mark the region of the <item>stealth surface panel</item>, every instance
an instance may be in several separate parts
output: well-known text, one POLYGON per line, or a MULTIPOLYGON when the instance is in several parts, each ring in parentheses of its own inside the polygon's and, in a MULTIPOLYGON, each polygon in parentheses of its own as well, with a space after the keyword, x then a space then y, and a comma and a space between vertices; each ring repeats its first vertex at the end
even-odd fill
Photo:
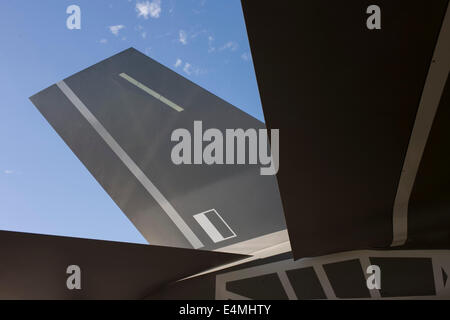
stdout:
POLYGON ((380 293, 382 297, 396 297, 419 296, 433 296, 436 294, 432 260, 427 258, 384 258, 378 257, 376 258, 370 258, 371 263, 380 267, 381 273, 381 286, 380 293))
POLYGON ((415 182, 414 188, 410 200, 408 218, 408 239, 407 246, 411 247, 432 248, 450 248, 450 133, 450 81, 447 79, 446 85, 433 125, 415 182))
POLYGON ((243 258, 246 256, 197 250, 133 244, 71 238, 0 231, 0 299, 141 299, 154 292, 164 285, 202 271, 243 258), (81 273, 81 290, 69 290, 66 285, 66 281, 70 275, 65 272, 70 265, 76 265, 80 267, 81 273))
POLYGON ((318 278, 312 266, 307 268, 302 268, 290 270, 286 271, 287 276, 295 292, 297 299, 301 300, 320 299, 327 299, 325 294, 318 278))
POLYGON ((277 274, 275 273, 265 275, 238 280, 228 282, 226 285, 227 290, 245 297, 257 300, 287 300, 287 296, 277 274))
POLYGON ((405 156, 423 88, 447 5, 448 0, 426 1, 399 1, 381 0, 376 3, 381 9, 381 30, 370 30, 366 27, 367 9, 374 2, 366 0, 334 1, 314 0, 278 3, 275 11, 268 1, 243 0, 242 4, 267 126, 280 130, 280 168, 277 176, 292 247, 296 259, 355 249, 389 247, 393 238, 393 206, 405 156))
POLYGON ((327 264, 323 266, 332 287, 337 297, 346 299, 351 298, 370 298, 371 296, 367 287, 366 280, 364 276, 364 272, 361 266, 359 259, 346 261, 327 264))
POLYGON ((148 241, 153 244, 193 248, 216 249, 286 229, 276 177, 260 175, 260 165, 175 165, 171 159, 171 150, 178 142, 171 142, 171 134, 175 129, 182 128, 189 130, 194 140, 194 121, 202 121, 203 129, 216 128, 225 133, 226 129, 244 128, 265 129, 264 124, 137 51, 131 48, 82 71, 30 98, 34 104, 112 198, 148 241), (192 216, 215 208, 237 236, 214 243, 192 216), (165 208, 142 182, 142 177, 150 182, 164 198, 165 208), (167 211, 175 212, 184 227, 177 225, 167 211), (186 229, 192 234, 195 241, 186 236, 186 229))

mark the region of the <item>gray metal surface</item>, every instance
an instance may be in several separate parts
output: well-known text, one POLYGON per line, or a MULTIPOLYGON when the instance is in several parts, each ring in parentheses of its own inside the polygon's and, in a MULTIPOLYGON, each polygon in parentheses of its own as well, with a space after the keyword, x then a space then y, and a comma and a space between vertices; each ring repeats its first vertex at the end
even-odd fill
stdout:
POLYGON ((192 274, 246 257, 239 255, 188 249, 165 247, 73 238, 0 231, 0 299, 141 299, 152 293, 156 292, 163 286, 192 274), (79 266, 81 273, 81 290, 69 290, 65 284, 70 275, 65 272, 70 264, 79 266))
POLYGON ((408 222, 408 240, 405 247, 412 248, 450 248, 450 242, 450 129, 450 80, 447 78, 447 83, 442 97, 430 135, 415 182, 409 205, 408 222))
POLYGON ((276 274, 281 282, 286 293, 283 298, 291 300, 302 299, 427 299, 450 299, 450 285, 448 279, 450 272, 450 251, 446 250, 360 250, 333 254, 319 257, 294 260, 291 253, 284 254, 254 261, 218 271, 179 281, 166 285, 146 298, 151 299, 259 299, 263 294, 265 298, 275 299, 280 298, 280 283, 273 280, 276 274), (381 289, 367 289, 367 281, 371 273, 366 273, 367 267, 372 264, 378 265, 380 269, 380 281, 381 289), (271 280, 265 282, 266 286, 263 293, 258 291, 267 274, 271 280), (294 294, 288 294, 292 290, 294 294))
MULTIPOLYGON (((381 0, 376 3, 381 9, 381 30, 367 30, 366 23, 368 6, 375 3, 367 0, 334 1, 314 0, 281 3, 275 13, 271 7, 257 0, 243 0, 242 4, 267 126, 280 129, 280 170, 277 176, 292 247, 295 258, 310 257, 349 250, 390 247, 392 243, 404 241, 407 220, 403 214, 393 223, 395 209, 394 204, 397 192, 408 198, 411 184, 407 183, 402 190, 398 190, 403 168, 425 83, 431 64, 441 62, 432 60, 448 1, 402 0, 397 1, 381 0)), ((447 140, 439 148, 438 154, 449 145, 447 140)), ((439 96, 434 95, 424 100, 439 101, 439 96)), ((408 182, 415 177, 415 171, 405 168, 411 172, 408 182)), ((430 224, 439 225, 438 221, 428 220, 430 224)), ((420 232, 416 228, 414 237, 418 238, 420 232)), ((450 238, 447 230, 441 236, 450 238)), ((412 161, 412 169, 418 161, 412 161)), ((420 248, 420 240, 414 246, 420 248)), ((412 146, 424 144, 413 142, 412 146)), ((420 135, 419 140, 428 138, 420 135)))
POLYGON ((80 72, 42 91, 30 98, 43 115, 147 240, 152 244, 194 248, 216 249, 286 229, 276 180, 275 176, 260 176, 259 165, 174 165, 171 160, 171 150, 176 143, 170 140, 172 131, 178 128, 186 128, 192 133, 194 121, 199 120, 203 121, 203 129, 216 128, 221 130, 239 128, 265 128, 264 124, 137 51, 131 48, 80 72), (193 217, 197 214, 214 208, 237 236, 215 243, 193 217))

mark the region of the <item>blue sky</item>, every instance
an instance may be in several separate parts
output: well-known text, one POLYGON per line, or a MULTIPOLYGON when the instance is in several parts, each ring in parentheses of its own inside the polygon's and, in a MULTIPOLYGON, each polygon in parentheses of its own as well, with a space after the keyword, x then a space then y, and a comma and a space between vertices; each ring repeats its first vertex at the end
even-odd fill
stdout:
POLYGON ((64 1, 60 0, 32 1, 0 1, 0 85, 2 97, 0 105, 0 230, 7 230, 139 243, 147 243, 144 239, 27 98, 64 78, 127 48, 133 47, 262 121, 263 117, 241 6, 239 0, 107 0, 64 1), (68 30, 66 26, 66 8, 73 4, 81 7, 81 30, 68 30))

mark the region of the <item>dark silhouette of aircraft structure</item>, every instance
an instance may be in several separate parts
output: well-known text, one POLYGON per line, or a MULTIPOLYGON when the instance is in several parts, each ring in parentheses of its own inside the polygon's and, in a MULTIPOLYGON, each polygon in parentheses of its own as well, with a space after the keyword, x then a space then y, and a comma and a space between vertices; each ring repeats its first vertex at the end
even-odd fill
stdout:
POLYGON ((447 1, 377 1, 382 13, 382 29, 371 30, 366 27, 368 1, 350 1, 345 4, 322 0, 279 3, 277 10, 256 0, 244 0, 242 4, 267 127, 280 130, 280 162, 277 177, 260 175, 258 165, 176 165, 171 160, 171 133, 178 128, 191 128, 194 121, 202 121, 204 128, 265 129, 264 124, 132 48, 117 54, 59 82, 31 97, 32 102, 150 244, 140 245, 5 232, 1 232, 0 298, 266 299, 354 299, 449 298, 448 274, 450 270, 450 198, 449 143, 450 95, 448 77, 450 66, 450 15, 447 1), (67 291, 65 267, 70 264, 80 265, 84 287, 79 291, 67 291), (381 287, 370 287, 370 266, 378 266, 381 277, 381 287), (115 290, 110 278, 119 279, 123 291, 115 290))

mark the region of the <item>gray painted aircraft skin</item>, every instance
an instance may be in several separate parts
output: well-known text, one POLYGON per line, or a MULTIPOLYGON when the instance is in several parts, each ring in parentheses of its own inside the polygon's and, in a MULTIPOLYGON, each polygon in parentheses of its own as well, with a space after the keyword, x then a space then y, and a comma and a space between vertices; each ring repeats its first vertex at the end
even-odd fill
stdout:
POLYGON ((161 287, 193 273, 210 269, 245 257, 241 255, 190 249, 105 241, 5 231, 0 231, 0 299, 142 299, 153 292, 157 292, 161 287), (79 285, 77 289, 67 286, 74 283, 71 277, 75 271, 67 271, 69 266, 77 266, 79 271, 79 285))
POLYGON ((171 159, 171 151, 176 142, 171 141, 172 131, 178 128, 188 129, 193 136, 193 122, 201 119, 204 131, 209 128, 216 128, 225 133, 226 129, 243 128, 265 129, 264 124, 134 49, 130 48, 74 75, 34 95, 30 99, 62 138, 137 228, 150 244, 213 250, 286 229, 277 183, 275 176, 260 176, 260 165, 175 165, 171 159), (215 241, 193 216, 208 211, 214 216, 218 213, 232 234, 215 241), (141 88, 148 88, 157 94, 152 95, 141 88), (157 95, 164 97, 165 101, 158 99, 157 95))
MULTIPOLYGON (((263 124, 137 52, 130 49, 85 70, 32 97, 33 102, 100 183, 149 241, 174 246, 195 247, 195 238, 207 249, 215 249, 285 230, 284 220, 274 212, 282 212, 275 181, 259 175, 259 166, 174 166, 170 160, 169 134, 176 127, 191 129, 194 120, 203 120, 205 128, 264 128, 263 124), (237 236, 214 244, 193 217, 211 209, 221 216, 237 236), (137 166, 159 189, 195 236, 189 240, 170 216, 171 209, 160 205, 145 187, 147 181, 136 179, 137 166), (149 93, 124 78, 124 73, 172 102, 149 98, 149 93), (115 144, 104 142, 113 137, 129 158, 119 156, 115 144), (102 124, 99 130, 89 113, 102 124), (243 202, 250 211, 239 211, 243 202), (83 105, 90 112, 83 115, 83 105), (101 134, 103 127, 110 135, 101 134)), ((357 145, 372 148, 363 137, 368 132, 381 140, 378 147, 393 152, 379 152, 388 165, 379 172, 366 170, 374 179, 370 184, 364 175, 342 175, 346 183, 350 178, 361 179, 372 188, 379 186, 381 193, 361 198, 361 184, 357 183, 354 193, 347 183, 341 188, 304 167, 297 174, 305 169, 321 191, 316 193, 308 181, 296 179, 292 171, 284 171, 281 181, 290 178, 296 186, 282 190, 282 196, 290 196, 288 219, 294 251, 287 240, 278 255, 257 255, 167 283, 148 295, 149 299, 449 299, 450 251, 440 249, 448 249, 448 195, 446 185, 448 174, 448 155, 441 152, 448 141, 447 111, 449 86, 447 82, 436 117, 411 196, 407 240, 406 245, 388 250, 371 250, 375 247, 390 248, 393 232, 391 208, 408 142, 413 127, 417 103, 404 103, 404 112, 398 112, 399 121, 391 129, 400 130, 399 145, 391 146, 371 126, 379 127, 379 122, 367 116, 372 122, 349 131, 349 136, 322 134, 323 140, 343 154, 333 141, 339 138, 344 145, 360 139, 364 142, 357 145), (371 265, 379 266, 381 271, 381 288, 370 289, 367 284, 370 274, 366 269, 371 265), (324 187, 351 196, 352 202, 339 197, 340 207, 326 196, 317 201, 317 196, 335 194, 324 192, 324 187), (376 224, 370 219, 356 219, 354 215, 365 215, 387 201, 389 210, 376 211, 376 224), (304 200, 298 205, 299 199, 308 200, 315 206, 331 208, 314 215, 307 213, 304 200), (373 223, 369 227, 358 228, 360 221, 373 223), (335 215, 328 226, 323 216, 335 215), (357 205, 371 210, 344 209, 357 205), (330 226, 339 229, 339 233, 330 232, 330 226), (390 183, 373 183, 385 179, 390 183), (309 233, 319 231, 313 238, 309 233)), ((397 65, 416 75, 407 78, 416 84, 405 86, 405 100, 418 100, 440 24, 446 1, 442 0, 424 10, 418 1, 408 9, 425 16, 434 23, 427 24, 429 33, 412 41, 423 43, 419 58, 422 67, 407 62, 414 54, 401 54, 402 59, 394 59, 397 65)), ((274 78, 272 73, 261 81, 261 65, 273 69, 274 64, 267 64, 267 50, 256 50, 255 59, 260 87, 275 88, 273 81, 284 88, 285 83, 274 78)), ((298 125, 295 115, 283 113, 263 100, 269 125, 278 123, 275 116, 287 117, 293 131, 298 125)), ((352 97, 359 86, 369 87, 365 81, 355 81, 356 86, 349 86, 338 71, 317 79, 320 89, 335 76, 339 77, 338 86, 347 86, 352 97)), ((380 77, 384 89, 404 84, 393 77, 380 77)), ((313 132, 324 128, 307 122, 302 128, 309 130, 304 139, 319 137, 313 132)), ((352 172, 363 167, 351 153, 345 153, 357 166, 348 165, 343 168, 352 172)), ((312 20, 316 2, 302 2, 309 10, 301 11, 312 20)), ((324 148, 328 144, 305 139, 303 146, 324 148)), ((329 157, 320 163, 335 176, 336 172, 329 157)), ((366 110, 358 102, 356 111, 349 114, 366 118, 366 110)), ((262 89, 262 96, 289 99, 287 95, 274 95, 273 91, 262 89)), ((385 1, 386 8, 406 10, 404 5, 385 1)), ((264 41, 270 41, 273 50, 286 54, 272 43, 274 39, 262 33, 264 41)), ((378 51, 364 45, 361 50, 372 50, 378 64, 382 62, 378 51)), ((247 25, 253 21, 247 13, 257 7, 244 6, 247 25)), ((364 1, 352 7, 350 12, 360 12, 365 5, 364 1)), ((352 67, 357 68, 352 54, 344 56, 352 67)), ((361 56, 377 75, 378 66, 361 56)), ((361 45, 364 41, 356 41, 349 31, 350 44, 361 45)), ((361 22, 345 18, 345 27, 361 22)), ((391 38, 395 46, 409 38, 391 38)), ((346 64, 336 64, 333 57, 330 66, 344 69, 346 64)), ((342 123, 345 132, 349 128, 346 114, 342 123)), ((318 120, 323 124, 323 113, 313 108, 311 112, 319 112, 318 120)), ((299 59, 304 63, 314 68, 311 59, 299 59)), ((328 52, 312 45, 306 49, 328 52)), ((328 72, 322 58, 316 61, 328 72)), ((289 85, 299 88, 297 81, 288 81, 289 85)), ((361 36, 368 37, 366 30, 358 31, 361 36)), ((384 113, 376 108, 367 108, 378 111, 384 121, 384 113)), ((369 158, 380 166, 380 158, 369 158)), ((311 167, 317 168, 318 161, 311 161, 311 167)), ((297 108, 295 112, 305 112, 305 108, 297 108)), ((295 157, 282 159, 297 162, 295 157)), ((374 100, 384 101, 382 94, 374 100)), ((321 99, 335 98, 324 94, 321 99)), ((302 78, 305 83, 311 84, 310 79, 302 78)), ((277 243, 269 242, 273 250, 277 243)), ((389 63, 393 57, 384 57, 389 63)), ((311 121, 304 116, 301 121, 311 121)), ((403 15, 409 19, 415 15, 403 15)), ((438 59, 432 63, 443 63, 438 59)), ((336 16, 336 10, 329 10, 336 16)))

